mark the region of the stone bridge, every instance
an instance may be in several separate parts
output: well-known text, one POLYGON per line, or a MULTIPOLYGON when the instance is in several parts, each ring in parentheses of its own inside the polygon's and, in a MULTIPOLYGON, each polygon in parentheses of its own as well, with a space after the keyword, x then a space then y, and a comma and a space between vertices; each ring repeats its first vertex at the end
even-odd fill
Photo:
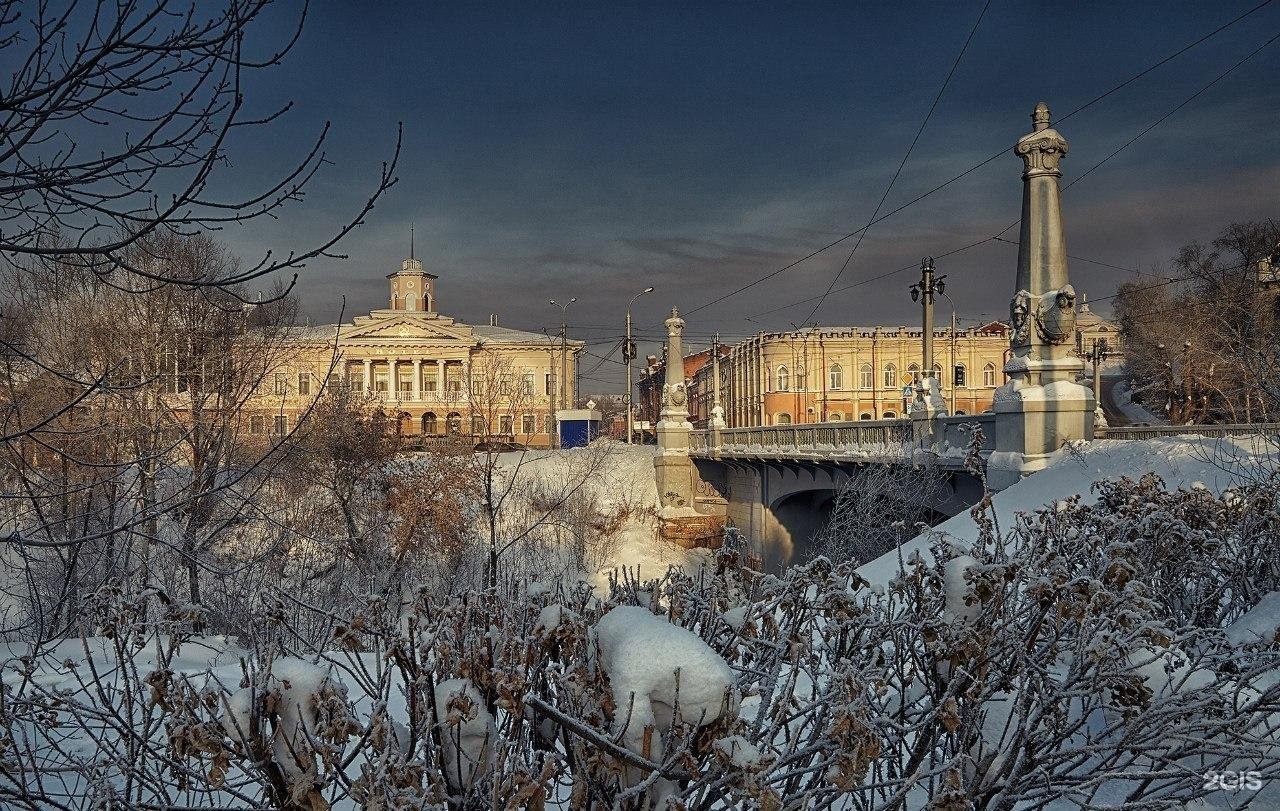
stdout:
POLYGON ((853 476, 869 465, 891 465, 903 468, 902 478, 909 482, 919 470, 919 491, 910 495, 934 522, 956 514, 980 500, 983 487, 970 462, 981 472, 994 447, 995 413, 981 415, 795 425, 691 431, 689 449, 702 485, 694 506, 704 512, 722 498, 727 521, 760 542, 764 567, 773 571, 809 556, 808 541, 829 521, 837 494, 853 476))

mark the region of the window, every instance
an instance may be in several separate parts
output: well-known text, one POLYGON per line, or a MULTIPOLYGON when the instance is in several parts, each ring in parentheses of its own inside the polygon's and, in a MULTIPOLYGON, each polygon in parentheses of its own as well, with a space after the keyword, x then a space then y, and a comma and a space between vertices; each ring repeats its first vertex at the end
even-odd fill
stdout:
POLYGON ((874 370, 870 363, 864 363, 860 366, 859 373, 859 388, 869 390, 874 388, 874 370))
POLYGON ((963 410, 958 410, 955 412, 955 416, 963 416, 967 413, 963 410))
POLYGON ((843 388, 843 370, 841 365, 837 363, 833 363, 829 369, 829 389, 834 390, 839 390, 843 388))
POLYGON ((447 416, 446 420, 447 430, 450 435, 458 435, 461 431, 461 416, 456 412, 450 412, 447 416))
POLYGON ((953 383, 954 387, 959 388, 967 387, 967 372, 964 364, 956 364, 953 371, 953 383))
POLYGON ((860 413, 859 419, 865 421, 869 421, 873 419, 873 414, 866 412, 860 413))
POLYGON ((341 384, 341 376, 337 373, 330 373, 327 378, 327 388, 332 389, 338 388, 341 384))
POLYGON ((939 386, 943 385, 943 381, 941 373, 942 371, 940 364, 935 363, 933 367, 933 378, 938 381, 939 386))
POLYGON ((413 391, 413 374, 411 369, 400 369, 397 377, 398 387, 398 391, 402 396, 402 400, 404 395, 411 395, 413 391))
POLYGON ((790 384, 790 374, 786 366, 779 366, 777 372, 777 390, 784 392, 789 390, 790 384))
POLYGON ((827 420, 830 422, 838 422, 843 421, 843 417, 842 413, 838 412, 833 412, 828 415, 827 420))
POLYGON ((364 388, 364 380, 362 375, 355 375, 350 378, 349 383, 350 389, 355 392, 363 392, 364 388))
POLYGON ((283 373, 275 373, 274 378, 274 394, 281 396, 286 395, 288 390, 288 375, 283 373))
POLYGON ((260 435, 264 433, 265 424, 263 416, 259 415, 254 415, 250 417, 250 433, 256 435, 260 435))
POLYGON ((533 395, 535 392, 535 377, 533 372, 525 372, 522 377, 521 384, 521 395, 533 395))
POLYGON ((279 436, 282 436, 288 433, 288 417, 285 415, 275 415, 273 422, 273 433, 279 436))
POLYGON ((995 366, 989 362, 983 367, 983 385, 987 387, 994 387, 996 384, 996 371, 995 366))
POLYGON ((897 417, 896 412, 892 411, 886 411, 883 415, 883 419, 896 419, 897 417))
POLYGON ((513 416, 506 414, 500 416, 500 424, 499 433, 505 436, 513 434, 513 416))
POLYGON ((545 381, 545 395, 550 396, 554 394, 553 384, 553 376, 550 372, 544 375, 545 381))
POLYGON ((536 433, 536 419, 534 415, 530 414, 526 414, 522 416, 522 433, 526 435, 531 435, 536 433))
POLYGON ((806 391, 806 380, 805 369, 802 365, 798 365, 794 377, 795 389, 798 391, 806 391))
POLYGON ((301 395, 309 395, 311 392, 311 374, 308 372, 298 372, 298 383, 297 392, 301 395))
POLYGON ((437 431, 437 415, 433 412, 425 412, 421 418, 421 430, 423 434, 429 434, 434 435, 437 431))
POLYGON ((416 310, 416 297, 412 294, 407 294, 405 298, 405 309, 411 311, 416 310))
POLYGON ((895 364, 887 364, 883 370, 883 383, 886 388, 897 388, 897 370, 895 364))
POLYGON ((471 419, 471 433, 474 435, 484 435, 486 432, 486 421, 479 415, 473 415, 471 419))
POLYGON ((390 389, 390 382, 389 371, 384 370, 375 372, 374 377, 374 392, 388 392, 390 389))
POLYGON ((509 396, 513 391, 511 381, 511 375, 504 373, 499 376, 497 382, 497 393, 501 396, 509 396))
POLYGON ((907 372, 907 378, 904 382, 904 386, 907 383, 912 383, 919 378, 920 370, 920 366, 914 362, 909 365, 907 372))
POLYGON ((447 364, 445 368, 445 388, 446 392, 461 392, 462 388, 462 366, 459 364, 447 364))
POLYGON ((785 413, 780 413, 775 416, 775 425, 788 425, 792 424, 792 419, 790 414, 783 412, 785 413))

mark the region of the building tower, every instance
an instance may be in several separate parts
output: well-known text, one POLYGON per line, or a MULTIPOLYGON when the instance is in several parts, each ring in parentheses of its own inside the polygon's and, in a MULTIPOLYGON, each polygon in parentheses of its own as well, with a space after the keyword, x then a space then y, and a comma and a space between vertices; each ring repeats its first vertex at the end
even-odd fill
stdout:
POLYGON ((433 314, 437 312, 436 290, 435 283, 438 277, 425 271, 422 262, 412 256, 403 261, 400 270, 387 276, 390 281, 389 309, 433 314))

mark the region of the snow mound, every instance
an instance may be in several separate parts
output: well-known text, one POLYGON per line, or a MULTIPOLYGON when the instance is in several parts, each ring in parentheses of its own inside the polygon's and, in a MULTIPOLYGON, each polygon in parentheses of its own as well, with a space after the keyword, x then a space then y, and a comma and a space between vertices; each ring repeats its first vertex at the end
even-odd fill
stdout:
POLYGON ((1225 629, 1229 641, 1234 645, 1262 642, 1270 643, 1275 640, 1277 632, 1280 628, 1280 591, 1273 591, 1264 596, 1257 604, 1225 629))
POLYGON ((469 679, 456 678, 440 682, 435 689, 435 697, 443 748, 445 753, 444 762, 446 780, 453 791, 463 791, 476 779, 488 773, 492 766, 493 749, 490 744, 495 739, 497 732, 493 717, 485 706, 483 696, 469 679))

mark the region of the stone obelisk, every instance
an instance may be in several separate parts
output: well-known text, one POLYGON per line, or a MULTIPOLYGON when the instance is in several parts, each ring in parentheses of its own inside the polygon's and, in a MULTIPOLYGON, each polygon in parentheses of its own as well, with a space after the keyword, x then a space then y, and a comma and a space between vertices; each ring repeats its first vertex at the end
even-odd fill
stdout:
POLYGON ((987 464, 989 480, 998 489, 1046 466, 1050 455, 1069 441, 1092 438, 1094 402, 1090 389, 1075 382, 1083 370, 1083 360, 1073 355, 1076 315, 1076 294, 1069 281, 1061 204, 1060 163, 1068 151, 1068 142, 1051 124, 1049 107, 1041 101, 1032 114, 1033 130, 1018 140, 1013 150, 1023 161, 1022 215, 1015 292, 1010 306, 1011 356, 1004 369, 1010 380, 996 391, 994 409, 997 415, 996 448, 987 464))
POLYGON ((685 322, 679 315, 677 308, 673 307, 671 316, 665 321, 667 332, 667 346, 664 382, 659 420, 656 429, 659 451, 654 461, 660 502, 664 507, 692 507, 694 496, 694 472, 689 453, 689 437, 692 427, 689 418, 683 360, 682 335, 685 322))

